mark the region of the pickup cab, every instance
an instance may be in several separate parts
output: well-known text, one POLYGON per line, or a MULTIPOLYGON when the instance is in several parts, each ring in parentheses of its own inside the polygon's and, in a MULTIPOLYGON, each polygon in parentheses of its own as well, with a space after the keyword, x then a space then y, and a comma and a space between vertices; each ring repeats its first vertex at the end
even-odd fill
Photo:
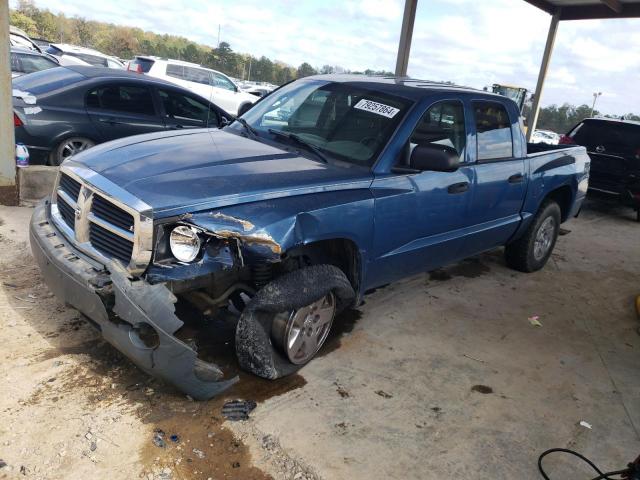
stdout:
POLYGON ((472 89, 408 79, 325 75, 296 80, 259 100, 248 112, 224 128, 146 134, 105 143, 64 161, 52 195, 34 211, 30 232, 32 249, 49 288, 62 300, 84 313, 107 340, 144 370, 165 380, 197 399, 206 399, 226 389, 239 378, 206 361, 182 333, 196 318, 211 326, 220 315, 234 320, 236 357, 241 368, 270 380, 293 373, 313 358, 326 340, 337 312, 360 303, 367 290, 492 249, 503 247, 508 266, 526 273, 543 268, 556 244, 560 224, 578 213, 588 187, 589 159, 584 148, 525 143, 518 106, 508 98, 472 89))

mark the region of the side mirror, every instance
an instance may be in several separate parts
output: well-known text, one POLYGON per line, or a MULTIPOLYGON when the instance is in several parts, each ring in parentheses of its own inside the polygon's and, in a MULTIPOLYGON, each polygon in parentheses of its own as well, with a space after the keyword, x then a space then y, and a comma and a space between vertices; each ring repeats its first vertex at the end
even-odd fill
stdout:
POLYGON ((460 160, 459 156, 453 148, 447 146, 430 144, 431 145, 419 145, 414 148, 410 160, 410 168, 423 171, 453 172, 459 168, 460 160))

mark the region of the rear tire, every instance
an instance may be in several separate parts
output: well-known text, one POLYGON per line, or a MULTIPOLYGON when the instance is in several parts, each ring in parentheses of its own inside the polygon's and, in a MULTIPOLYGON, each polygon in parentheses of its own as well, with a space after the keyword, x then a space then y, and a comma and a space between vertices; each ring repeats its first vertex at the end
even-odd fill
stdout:
POLYGON ((542 204, 527 230, 518 240, 506 246, 505 251, 505 257, 507 265, 516 270, 527 273, 537 271, 544 267, 552 253, 558 236, 561 219, 561 211, 559 205, 553 201, 548 201, 542 204))
POLYGON ((70 137, 61 141, 51 153, 49 159, 49 165, 54 166, 58 166, 65 160, 73 155, 92 147, 96 144, 94 141, 85 137, 70 137))

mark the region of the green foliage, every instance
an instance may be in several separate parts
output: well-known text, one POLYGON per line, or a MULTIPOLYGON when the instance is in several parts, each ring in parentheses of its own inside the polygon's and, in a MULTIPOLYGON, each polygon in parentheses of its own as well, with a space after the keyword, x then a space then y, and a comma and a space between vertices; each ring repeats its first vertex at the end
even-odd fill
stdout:
MULTIPOLYGON (((31 36, 55 42, 68 43, 92 48, 123 59, 129 59, 137 55, 151 55, 188 61, 221 71, 233 77, 277 84, 282 84, 297 78, 317 74, 316 69, 306 62, 296 68, 281 62, 272 60, 264 56, 257 58, 233 51, 229 43, 223 41, 215 48, 191 41, 183 37, 171 35, 161 35, 136 28, 88 20, 78 16, 69 18, 62 14, 56 15, 45 9, 39 9, 32 0, 19 0, 16 10, 10 10, 10 24, 25 30, 31 36)), ((340 67, 324 66, 323 71, 334 71, 340 67)))

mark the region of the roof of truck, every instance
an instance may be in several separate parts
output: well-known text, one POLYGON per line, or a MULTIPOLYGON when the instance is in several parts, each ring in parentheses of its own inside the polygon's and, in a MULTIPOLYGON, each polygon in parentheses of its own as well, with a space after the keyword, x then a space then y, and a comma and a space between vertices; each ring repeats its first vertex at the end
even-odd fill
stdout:
POLYGON ((432 93, 441 92, 453 92, 479 93, 486 95, 506 98, 493 93, 465 86, 462 86, 450 83, 404 77, 372 75, 352 74, 324 74, 304 78, 306 79, 323 80, 332 82, 362 84, 375 84, 375 88, 383 92, 397 95, 416 100, 423 97, 426 90, 432 93))

